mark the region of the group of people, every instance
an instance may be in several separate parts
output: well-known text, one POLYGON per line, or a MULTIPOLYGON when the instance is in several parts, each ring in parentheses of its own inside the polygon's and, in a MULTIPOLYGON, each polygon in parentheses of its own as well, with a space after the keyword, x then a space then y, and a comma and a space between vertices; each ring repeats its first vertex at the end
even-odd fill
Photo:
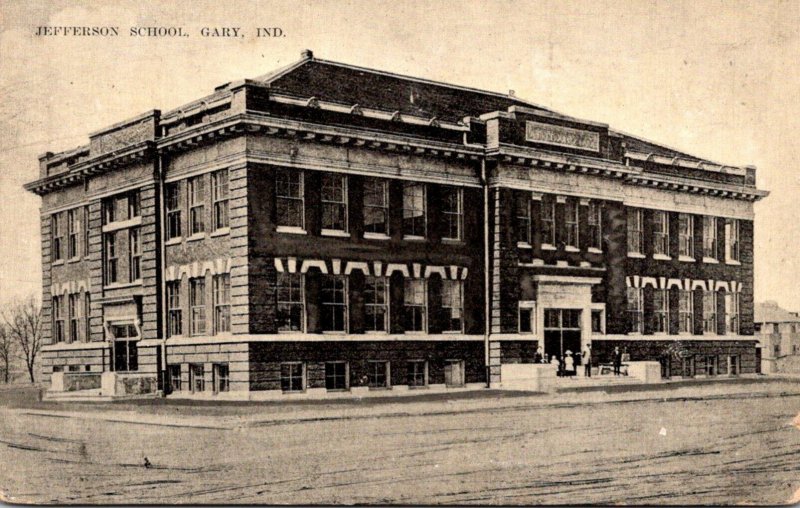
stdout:
POLYGON ((580 364, 584 365, 584 376, 591 377, 592 358, 591 345, 587 345, 583 352, 579 357, 570 350, 565 351, 563 356, 555 355, 545 355, 542 346, 538 348, 534 359, 535 363, 550 364, 556 368, 558 377, 574 377, 577 373, 577 366, 580 364))

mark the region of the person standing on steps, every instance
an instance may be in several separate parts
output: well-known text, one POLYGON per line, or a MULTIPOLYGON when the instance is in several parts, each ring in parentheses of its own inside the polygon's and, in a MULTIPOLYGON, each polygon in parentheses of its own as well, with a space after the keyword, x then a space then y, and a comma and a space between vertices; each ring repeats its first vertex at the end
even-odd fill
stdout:
POLYGON ((613 354, 613 369, 615 377, 620 375, 620 373, 622 355, 619 349, 620 348, 615 346, 613 354))
POLYGON ((582 361, 584 366, 585 377, 591 378, 592 359, 591 354, 591 345, 587 345, 585 349, 584 349, 582 361))

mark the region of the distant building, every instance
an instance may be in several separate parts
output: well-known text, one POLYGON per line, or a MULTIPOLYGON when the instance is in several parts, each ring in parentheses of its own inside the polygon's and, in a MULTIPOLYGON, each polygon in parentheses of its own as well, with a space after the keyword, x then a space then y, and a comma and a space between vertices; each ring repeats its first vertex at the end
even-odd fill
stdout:
POLYGON ((608 362, 616 345, 634 360, 660 361, 664 377, 756 372, 759 364, 753 326, 753 203, 768 194, 756 187, 756 168, 724 166, 619 132, 605 124, 569 117, 515 97, 317 59, 307 51, 299 62, 263 77, 221 85, 210 95, 164 114, 155 110, 95 132, 84 147, 40 156, 40 178, 25 187, 42 197, 41 220, 45 335, 50 343, 42 352, 45 378, 55 371, 76 378, 111 371, 124 391, 280 393, 345 391, 357 386, 375 390, 501 384, 503 365, 533 362, 539 346, 548 357, 593 346, 595 362, 608 362))
POLYGON ((762 368, 765 373, 781 372, 781 359, 789 356, 800 355, 800 314, 796 312, 791 312, 779 307, 776 301, 768 301, 755 304, 754 317, 754 327, 762 348, 762 368))

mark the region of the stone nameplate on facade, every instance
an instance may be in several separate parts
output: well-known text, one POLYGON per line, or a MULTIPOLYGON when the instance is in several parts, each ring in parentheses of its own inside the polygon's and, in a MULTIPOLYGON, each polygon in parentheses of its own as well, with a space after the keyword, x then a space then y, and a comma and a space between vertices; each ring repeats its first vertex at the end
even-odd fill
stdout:
POLYGON ((528 121, 526 124, 526 141, 594 151, 599 151, 599 134, 594 132, 559 126, 537 122, 528 121))

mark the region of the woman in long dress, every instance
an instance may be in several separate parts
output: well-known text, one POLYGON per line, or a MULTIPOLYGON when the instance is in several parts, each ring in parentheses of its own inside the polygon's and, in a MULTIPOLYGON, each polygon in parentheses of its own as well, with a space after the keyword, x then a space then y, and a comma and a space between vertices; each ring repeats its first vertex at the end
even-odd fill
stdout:
POLYGON ((564 358, 565 368, 565 376, 571 377, 575 375, 575 369, 574 358, 571 351, 568 350, 565 354, 565 360, 564 358))

